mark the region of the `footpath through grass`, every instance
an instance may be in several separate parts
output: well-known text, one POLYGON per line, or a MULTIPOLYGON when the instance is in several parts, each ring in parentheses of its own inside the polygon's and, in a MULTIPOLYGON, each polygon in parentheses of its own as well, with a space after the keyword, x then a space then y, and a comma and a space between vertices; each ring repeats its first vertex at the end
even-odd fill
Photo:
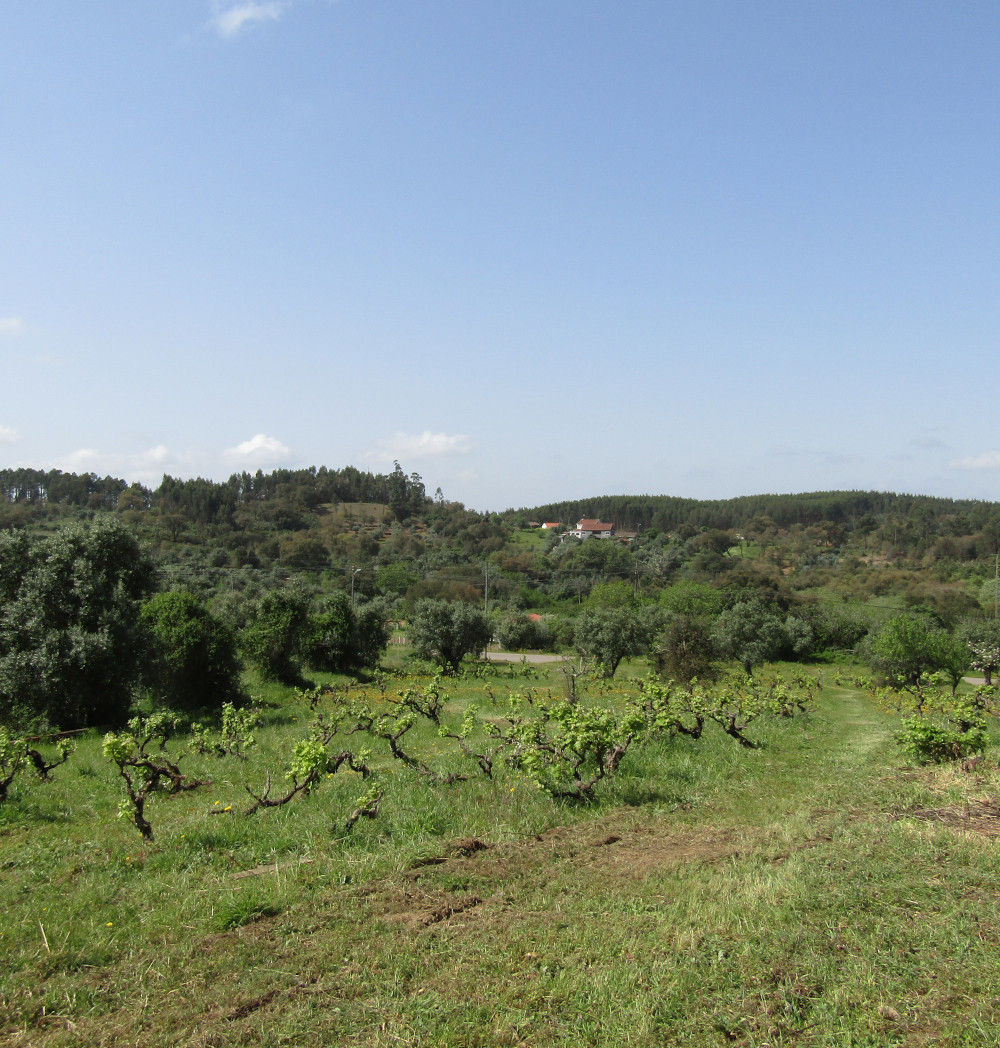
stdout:
MULTIPOLYGON (((980 1045, 1000 1043, 1000 869, 991 830, 1000 781, 995 752, 975 772, 902 770, 890 719, 853 691, 828 688, 810 717, 770 722, 752 733, 762 747, 745 751, 720 732, 650 747, 630 755, 595 807, 557 804, 515 778, 430 787, 413 776, 396 775, 379 819, 344 838, 333 828, 360 785, 340 776, 304 801, 247 819, 238 814, 240 776, 257 781, 306 713, 291 706, 273 710, 257 758, 227 766, 209 791, 162 802, 155 842, 143 842, 125 821, 113 819, 117 790, 96 739, 84 744, 62 778, 14 797, 0 812, 0 1045, 270 1046, 715 1045, 980 1045)), ((455 709, 476 696, 477 683, 456 684, 455 709)))

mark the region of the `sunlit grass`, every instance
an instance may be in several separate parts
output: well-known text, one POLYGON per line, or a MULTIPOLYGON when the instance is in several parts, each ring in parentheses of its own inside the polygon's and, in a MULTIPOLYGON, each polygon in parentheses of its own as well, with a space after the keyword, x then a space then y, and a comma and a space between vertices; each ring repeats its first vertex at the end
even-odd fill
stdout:
MULTIPOLYGON (((25 780, 0 811, 0 1043, 42 1045, 142 1044, 697 1045, 988 1044, 1000 1040, 997 1000, 1000 864, 991 840, 906 815, 917 809, 956 807, 1000 796, 995 754, 976 772, 903 769, 891 735, 895 721, 849 688, 828 686, 812 715, 753 724, 754 751, 709 728, 700 741, 662 739, 631 753, 591 806, 554 801, 511 772, 489 782, 428 726, 414 731, 413 749, 435 771, 467 770, 469 779, 446 788, 405 767, 373 743, 372 765, 386 788, 379 817, 343 832, 343 821, 365 788, 359 775, 339 773, 285 807, 244 816, 252 788, 283 775, 293 744, 307 732, 311 711, 289 689, 249 682, 263 712, 257 746, 245 761, 186 755, 181 766, 213 785, 151 804, 152 842, 117 815, 120 787, 95 735, 83 737, 73 758, 47 785, 25 780)), ((562 688, 559 667, 544 667, 528 678, 508 670, 444 681, 449 718, 521 687, 562 688)), ((609 701, 628 684, 622 683, 595 685, 595 701, 609 701)))

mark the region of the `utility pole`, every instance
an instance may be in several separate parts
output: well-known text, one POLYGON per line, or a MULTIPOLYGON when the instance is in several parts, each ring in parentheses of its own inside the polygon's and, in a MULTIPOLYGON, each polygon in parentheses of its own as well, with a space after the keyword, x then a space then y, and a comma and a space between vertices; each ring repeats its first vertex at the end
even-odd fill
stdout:
POLYGON ((484 593, 484 611, 488 616, 488 586, 489 584, 488 561, 484 567, 485 584, 484 593))
POLYGON ((355 602, 355 576, 363 569, 359 568, 353 568, 351 576, 351 604, 353 609, 355 602))

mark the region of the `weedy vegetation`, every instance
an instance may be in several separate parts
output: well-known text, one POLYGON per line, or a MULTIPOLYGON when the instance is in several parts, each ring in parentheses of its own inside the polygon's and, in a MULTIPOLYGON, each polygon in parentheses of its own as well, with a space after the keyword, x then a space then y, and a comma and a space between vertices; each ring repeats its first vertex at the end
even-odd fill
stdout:
POLYGON ((562 666, 470 668, 460 676, 381 674, 365 685, 331 677, 308 691, 252 680, 253 711, 222 711, 217 725, 186 724, 163 714, 134 719, 122 733, 80 735, 76 747, 0 734, 0 774, 8 780, 0 813, 1 1045, 696 1045, 972 1045, 1000 1040, 999 960, 1000 768, 989 736, 995 712, 993 691, 920 682, 920 693, 881 691, 864 678, 833 677, 822 687, 817 668, 787 667, 685 687, 622 671, 614 681, 578 673, 569 689, 562 666), (914 718, 976 741, 954 749, 912 743, 914 718))

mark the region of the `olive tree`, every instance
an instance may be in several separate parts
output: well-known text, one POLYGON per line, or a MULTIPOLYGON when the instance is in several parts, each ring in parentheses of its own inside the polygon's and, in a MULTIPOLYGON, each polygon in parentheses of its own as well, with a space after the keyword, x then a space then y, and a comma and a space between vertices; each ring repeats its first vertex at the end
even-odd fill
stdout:
POLYGON ((491 630, 485 613, 477 607, 461 601, 449 601, 426 598, 417 602, 409 623, 410 640, 418 656, 436 661, 446 670, 457 672, 464 656, 485 649, 491 637, 491 630))
POLYGON ((326 599, 319 611, 311 617, 305 647, 306 663, 313 669, 334 672, 350 672, 376 667, 389 640, 388 622, 389 612, 387 603, 382 600, 369 601, 355 607, 347 593, 337 593, 326 599))
POLYGON ((648 648, 651 638, 651 623, 637 608, 597 606, 585 609, 578 618, 574 630, 574 645, 579 654, 595 659, 606 677, 613 677, 620 663, 625 657, 643 654, 648 648))
POLYGON ((769 604, 758 598, 754 597, 738 601, 720 615, 714 624, 712 636, 720 653, 739 662, 749 677, 754 668, 777 658, 788 641, 788 637, 784 622, 769 604))

